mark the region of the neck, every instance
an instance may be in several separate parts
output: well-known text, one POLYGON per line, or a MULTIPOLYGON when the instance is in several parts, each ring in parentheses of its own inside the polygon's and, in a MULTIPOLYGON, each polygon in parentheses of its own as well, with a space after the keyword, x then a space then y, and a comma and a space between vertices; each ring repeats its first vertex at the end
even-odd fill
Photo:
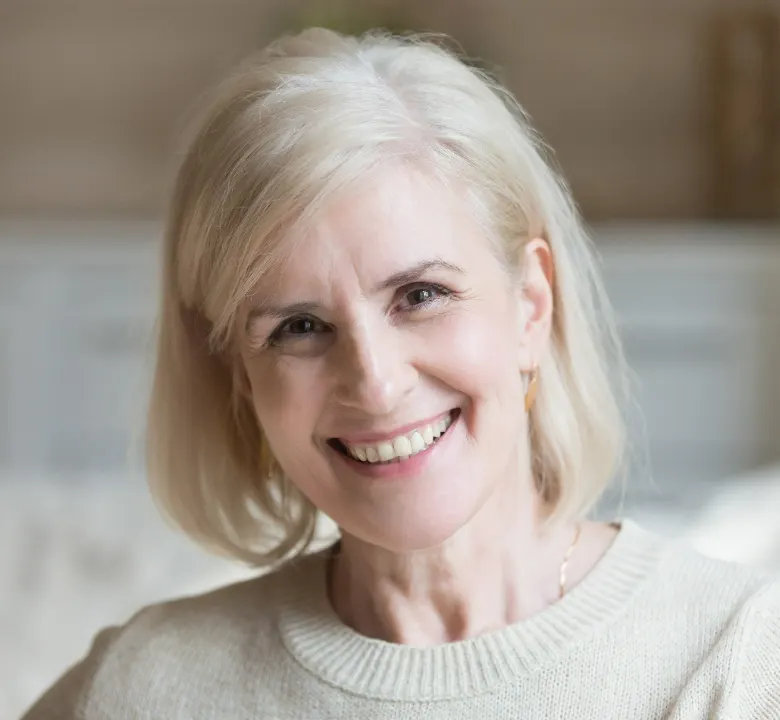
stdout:
POLYGON ((545 609, 559 599, 559 571, 564 556, 574 536, 574 524, 566 523, 548 527, 543 524, 540 504, 534 494, 515 492, 511 499, 504 493, 491 499, 467 525, 443 544, 423 550, 395 552, 366 543, 345 533, 332 565, 330 591, 331 603, 342 621, 363 635, 396 643, 426 646, 466 639, 521 621, 545 609))

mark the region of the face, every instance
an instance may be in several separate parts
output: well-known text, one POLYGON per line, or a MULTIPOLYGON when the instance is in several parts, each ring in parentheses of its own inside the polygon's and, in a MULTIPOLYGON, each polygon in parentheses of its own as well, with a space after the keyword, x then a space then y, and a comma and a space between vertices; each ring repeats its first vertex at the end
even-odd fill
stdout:
MULTIPOLYGON (((309 232, 291 239, 279 271, 260 283, 240 314, 243 333, 241 353, 257 418, 282 469, 300 490, 347 533, 363 541, 397 551, 431 547, 446 540, 474 518, 487 501, 509 483, 517 483, 526 458, 523 372, 536 363, 549 325, 549 313, 538 293, 522 291, 496 256, 460 197, 409 168, 387 170, 349 190, 326 207, 309 232)), ((533 254, 529 268, 544 280, 533 254)))

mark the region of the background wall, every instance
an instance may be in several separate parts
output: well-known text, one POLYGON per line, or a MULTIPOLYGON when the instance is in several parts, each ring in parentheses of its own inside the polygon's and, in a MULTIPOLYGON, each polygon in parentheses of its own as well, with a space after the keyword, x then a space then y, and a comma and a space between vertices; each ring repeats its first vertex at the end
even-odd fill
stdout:
MULTIPOLYGON (((241 58, 293 23, 323 20, 340 3, 294 0, 111 0, 1 0, 0 13, 0 213, 157 213, 161 208, 173 166, 172 153, 188 109, 205 90, 241 58)), ((721 11, 753 7, 780 8, 780 0, 588 0, 479 0, 363 0, 358 6, 364 16, 394 19, 404 26, 453 34, 469 52, 499 66, 557 155, 589 218, 703 218, 713 213, 708 191, 712 161, 708 125, 712 110, 710 47, 713 21, 721 11)))

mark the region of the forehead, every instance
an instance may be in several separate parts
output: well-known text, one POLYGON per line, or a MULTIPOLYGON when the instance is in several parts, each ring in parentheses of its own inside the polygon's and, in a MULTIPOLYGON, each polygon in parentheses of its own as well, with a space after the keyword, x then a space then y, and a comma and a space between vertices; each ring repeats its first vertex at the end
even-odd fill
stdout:
POLYGON ((465 196, 416 170, 407 168, 391 168, 353 184, 327 203, 305 230, 290 237, 281 248, 282 261, 275 276, 276 287, 310 283, 323 285, 351 273, 359 274, 361 282, 376 284, 388 276, 418 263, 437 258, 460 264, 476 261, 475 255, 487 254, 488 245, 465 201, 465 196))

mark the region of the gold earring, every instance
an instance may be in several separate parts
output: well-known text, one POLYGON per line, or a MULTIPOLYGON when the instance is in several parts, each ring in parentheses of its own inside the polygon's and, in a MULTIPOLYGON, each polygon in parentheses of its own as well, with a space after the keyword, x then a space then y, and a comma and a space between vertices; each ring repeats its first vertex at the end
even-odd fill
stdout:
POLYGON ((525 396, 525 411, 529 412, 533 406, 536 398, 538 383, 538 369, 535 367, 531 374, 525 396))

